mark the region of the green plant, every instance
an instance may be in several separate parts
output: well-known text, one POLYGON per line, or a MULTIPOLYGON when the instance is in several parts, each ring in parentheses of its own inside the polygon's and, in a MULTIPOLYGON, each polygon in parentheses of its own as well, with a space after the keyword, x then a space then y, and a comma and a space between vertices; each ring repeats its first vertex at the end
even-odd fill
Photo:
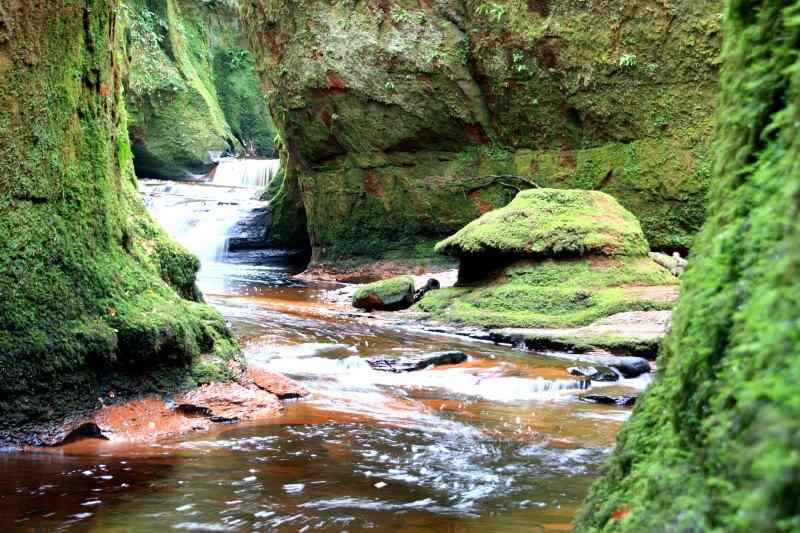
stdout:
POLYGON ((529 69, 525 61, 525 54, 521 51, 515 51, 512 55, 513 68, 515 72, 519 75, 523 75, 529 73, 529 69))
POLYGON ((508 6, 494 3, 484 3, 477 7, 475 13, 481 16, 485 16, 499 23, 507 13, 508 6))
POLYGON ((403 24, 409 21, 411 17, 409 13, 404 9, 400 7, 394 7, 391 14, 392 21, 396 24, 403 24))
POLYGON ((625 53, 620 56, 619 61, 619 66, 623 68, 632 68, 636 66, 637 62, 637 56, 634 54, 625 53))

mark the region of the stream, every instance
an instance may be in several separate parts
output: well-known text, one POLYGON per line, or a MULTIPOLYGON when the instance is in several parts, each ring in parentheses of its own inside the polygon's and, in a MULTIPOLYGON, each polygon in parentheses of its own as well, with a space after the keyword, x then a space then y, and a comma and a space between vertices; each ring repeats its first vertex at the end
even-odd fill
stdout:
MULTIPOLYGON (((332 311, 325 297, 330 285, 297 282, 289 277, 297 270, 282 252, 226 252, 207 237, 221 233, 203 231, 202 246, 193 248, 205 260, 198 282, 208 301, 228 319, 242 344, 250 365, 281 372, 301 382, 312 394, 308 399, 286 403, 283 413, 273 420, 218 426, 215 430, 157 444, 135 445, 86 440, 51 449, 0 453, 0 513, 6 526, 23 531, 398 531, 519 532, 569 530, 572 518, 612 446, 619 427, 631 410, 579 401, 583 382, 567 373, 570 360, 376 320, 332 311), (471 356, 466 363, 405 373, 376 372, 365 361, 370 356, 415 356, 456 349, 471 356)), ((187 213, 230 211, 232 202, 215 205, 202 184, 180 186, 204 188, 185 202, 163 188, 158 195, 173 208, 168 215, 149 205, 164 226, 183 242, 197 224, 165 224, 164 217, 188 217, 187 213)), ((647 383, 642 378, 591 387, 624 392, 641 391, 647 383)), ((215 221, 237 219, 227 212, 215 221)))

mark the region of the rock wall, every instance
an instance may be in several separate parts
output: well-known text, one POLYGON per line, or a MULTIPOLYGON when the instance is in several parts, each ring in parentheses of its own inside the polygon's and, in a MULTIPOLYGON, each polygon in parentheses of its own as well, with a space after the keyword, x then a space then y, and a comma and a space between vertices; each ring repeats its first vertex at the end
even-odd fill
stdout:
POLYGON ((0 5, 0 444, 10 441, 42 442, 38 438, 59 418, 98 406, 98 397, 109 402, 146 391, 161 391, 226 377, 228 363, 239 352, 221 315, 202 303, 194 283, 199 261, 167 238, 149 218, 137 194, 123 102, 119 27, 116 23, 118 4, 112 0, 1 0, 0 5))
POLYGON ((659 375, 637 404, 636 410, 619 434, 616 450, 590 495, 577 522, 577 531, 797 531, 800 527, 800 403, 798 399, 800 335, 800 145, 797 126, 800 91, 800 64, 797 53, 800 42, 800 1, 727 0, 718 137, 715 143, 715 171, 709 218, 697 240, 669 335, 658 358, 659 375))
POLYGON ((721 1, 717 0, 499 0, 495 3, 473 0, 322 0, 300 3, 290 0, 248 0, 241 5, 265 79, 270 105, 280 131, 290 170, 284 202, 305 207, 310 235, 318 256, 379 255, 391 249, 405 249, 446 236, 490 209, 507 204, 519 190, 535 186, 598 189, 614 195, 641 220, 650 245, 660 249, 686 249, 704 217, 704 203, 710 171, 707 149, 717 80, 721 1))
POLYGON ((253 55, 246 49, 247 43, 240 25, 237 2, 233 0, 126 0, 121 19, 125 27, 129 73, 126 84, 131 136, 137 172, 140 176, 173 178, 206 173, 211 167, 210 152, 232 151, 261 156, 276 156, 274 145, 275 131, 255 68, 253 55))

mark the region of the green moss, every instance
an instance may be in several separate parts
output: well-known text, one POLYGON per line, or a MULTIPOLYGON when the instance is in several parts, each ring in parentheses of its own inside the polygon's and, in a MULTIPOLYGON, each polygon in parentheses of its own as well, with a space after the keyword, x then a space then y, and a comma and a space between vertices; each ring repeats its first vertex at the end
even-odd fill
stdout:
MULTIPOLYGON (((286 0, 256 0, 242 5, 263 74, 266 91, 288 154, 286 164, 295 171, 311 237, 319 258, 358 254, 380 256, 388 250, 406 248, 417 239, 444 238, 488 210, 506 205, 519 190, 535 187, 598 189, 610 193, 639 218, 649 243, 656 248, 685 250, 702 222, 709 175, 707 152, 717 75, 721 0, 675 1, 659 7, 632 0, 600 4, 506 0, 495 3, 503 14, 499 19, 486 10, 490 4, 473 0, 459 4, 452 13, 405 3, 385 11, 373 2, 297 4, 286 0), (621 66, 621 57, 637 57, 635 62, 621 66)), ((299 205, 296 198, 287 199, 287 209, 299 205)))
POLYGON ((119 35, 111 1, 88 0, 78 5, 66 0, 45 6, 15 6, 4 15, 15 38, 1 44, 0 127, 0 416, 0 441, 23 439, 58 418, 97 406, 97 398, 113 389, 118 399, 146 391, 175 389, 198 382, 191 369, 202 353, 213 354, 222 366, 240 354, 222 317, 211 308, 180 298, 197 295, 193 283, 198 261, 155 228, 139 198, 134 181, 120 81, 120 49, 110 36, 119 35))
POLYGON ((469 224, 454 235, 437 244, 436 251, 456 256, 485 255, 543 256, 596 254, 628 256, 644 256, 649 249, 639 224, 634 216, 623 208, 610 196, 594 191, 547 189, 534 189, 519 193, 508 206, 490 212, 469 224))
POLYGON ((364 285, 358 288, 352 297, 353 305, 357 307, 376 308, 383 308, 408 307, 413 303, 415 286, 414 279, 409 276, 399 276, 364 285))
POLYGON ((137 172, 143 176, 174 177, 205 173, 212 167, 209 153, 233 150, 253 155, 270 156, 275 154, 273 143, 275 131, 255 70, 252 57, 245 49, 236 6, 195 0, 129 0, 120 22, 126 23, 129 38, 127 53, 130 59, 127 93, 128 106, 131 112, 130 130, 134 145, 137 172))
POLYGON ((676 284, 675 278, 664 269, 646 258, 623 258, 612 260, 593 258, 566 260, 547 260, 539 262, 517 262, 505 268, 497 278, 483 281, 476 287, 460 287, 431 291, 416 305, 416 309, 438 319, 488 327, 571 327, 587 325, 599 319, 619 312, 670 309, 671 302, 656 298, 649 298, 628 287, 637 286, 667 286, 676 284))
POLYGON ((274 157, 278 154, 274 143, 276 129, 269 112, 259 79, 256 74, 254 57, 248 50, 235 46, 217 50, 215 57, 214 79, 217 93, 222 110, 234 136, 239 140, 248 154, 274 157))
POLYGON ((728 0, 725 16, 726 36, 712 197, 708 219, 693 249, 692 262, 683 278, 684 290, 658 359, 659 373, 618 436, 616 449, 576 520, 576 531, 797 531, 800 527, 800 457, 797 452, 800 439, 800 405, 797 392, 800 372, 796 357, 800 348, 800 216, 797 127, 799 87, 797 48, 800 44, 800 2, 728 0))

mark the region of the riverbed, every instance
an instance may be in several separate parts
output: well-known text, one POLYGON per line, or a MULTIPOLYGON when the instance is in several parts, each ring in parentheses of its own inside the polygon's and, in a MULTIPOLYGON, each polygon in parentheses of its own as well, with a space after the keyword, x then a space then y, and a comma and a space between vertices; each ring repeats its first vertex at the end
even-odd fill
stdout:
MULTIPOLYGON (((194 434, 179 440, 135 445, 86 439, 57 448, 0 453, 0 515, 7 526, 20 531, 442 531, 519 532, 566 530, 613 443, 620 424, 631 414, 629 409, 581 401, 587 383, 568 373, 569 360, 370 318, 329 310, 326 295, 334 286, 292 280, 293 269, 279 255, 244 253, 205 263, 199 282, 207 300, 226 316, 242 343, 249 365, 283 373, 301 382, 312 394, 306 399, 288 403, 280 416, 267 421, 217 426, 214 431, 194 434), (459 350, 471 356, 466 363, 405 373, 378 372, 367 365, 366 358, 419 356, 446 350, 459 350)), ((591 389, 633 394, 645 388, 645 378, 608 385, 593 383, 591 389)))

